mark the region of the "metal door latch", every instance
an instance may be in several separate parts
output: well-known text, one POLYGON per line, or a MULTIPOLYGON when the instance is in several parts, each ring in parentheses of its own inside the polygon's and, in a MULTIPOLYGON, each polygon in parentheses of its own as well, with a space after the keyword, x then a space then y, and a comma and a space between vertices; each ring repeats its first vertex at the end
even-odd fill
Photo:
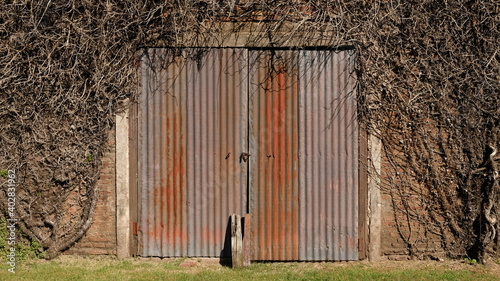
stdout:
POLYGON ((243 162, 247 162, 247 161, 250 156, 251 155, 245 152, 244 152, 240 154, 240 162, 239 160, 240 164, 243 160, 243 162))

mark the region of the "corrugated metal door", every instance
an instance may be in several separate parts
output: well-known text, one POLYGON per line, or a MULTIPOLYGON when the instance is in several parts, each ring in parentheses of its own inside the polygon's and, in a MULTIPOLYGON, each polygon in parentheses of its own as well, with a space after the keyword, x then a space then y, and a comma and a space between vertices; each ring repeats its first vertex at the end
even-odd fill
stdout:
POLYGON ((300 260, 358 260, 358 127, 356 121, 356 104, 354 92, 355 88, 351 70, 353 57, 346 51, 338 53, 331 51, 301 51, 299 58, 299 117, 299 144, 300 234, 300 260))
POLYGON ((350 71, 353 57, 347 51, 338 53, 331 51, 295 51, 262 50, 250 52, 250 134, 250 152, 252 156, 250 164, 250 210, 254 217, 255 260, 358 260, 357 230, 358 220, 358 130, 356 122, 356 107, 353 76, 350 71))
POLYGON ((292 51, 251 51, 250 56, 250 152, 251 156, 250 169, 251 212, 254 219, 254 230, 255 260, 299 260, 299 204, 298 155, 299 151, 298 134, 298 85, 297 80, 298 52, 292 51))
POLYGON ((239 161, 239 154, 247 150, 247 100, 247 51, 242 49, 201 49, 175 54, 166 49, 149 49, 143 56, 141 64, 142 92, 139 107, 139 187, 139 210, 140 214, 139 245, 139 255, 168 257, 185 256, 220 256, 224 245, 228 218, 232 213, 245 214, 247 204, 247 164, 239 161))
POLYGON ((200 49, 178 54, 170 54, 164 49, 151 49, 142 58, 142 92, 139 113, 139 151, 140 229, 139 254, 143 256, 220 256, 224 245, 228 218, 231 213, 243 214, 249 210, 254 216, 255 260, 356 260, 358 256, 357 230, 358 220, 358 128, 355 121, 356 107, 353 76, 350 70, 353 56, 350 52, 316 51, 222 49, 200 49), (250 153, 248 162, 242 160, 241 153, 250 153))

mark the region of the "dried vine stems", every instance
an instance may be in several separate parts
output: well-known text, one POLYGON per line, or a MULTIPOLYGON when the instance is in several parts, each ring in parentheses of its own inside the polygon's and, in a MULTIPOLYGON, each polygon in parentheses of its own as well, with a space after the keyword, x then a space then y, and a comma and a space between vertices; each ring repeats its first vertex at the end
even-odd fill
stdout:
POLYGON ((500 157, 497 156, 497 149, 491 145, 488 145, 490 152, 482 168, 473 170, 473 174, 483 173, 483 177, 488 179, 483 188, 482 195, 482 213, 485 223, 483 223, 478 243, 479 249, 478 248, 479 259, 483 261, 489 257, 487 255, 493 253, 488 253, 491 249, 495 241, 499 241, 498 234, 498 226, 500 217, 498 214, 498 200, 499 202, 498 193, 500 190, 499 181, 500 183, 500 157))

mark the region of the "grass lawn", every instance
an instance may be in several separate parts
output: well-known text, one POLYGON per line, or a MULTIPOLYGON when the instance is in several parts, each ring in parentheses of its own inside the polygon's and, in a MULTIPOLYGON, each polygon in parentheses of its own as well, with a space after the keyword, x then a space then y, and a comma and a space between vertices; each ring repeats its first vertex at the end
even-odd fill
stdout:
POLYGON ((388 261, 376 263, 362 262, 274 263, 254 263, 249 268, 239 269, 232 269, 219 265, 218 260, 214 259, 129 259, 120 261, 110 257, 92 257, 62 256, 52 261, 38 260, 20 261, 16 266, 16 273, 10 273, 5 262, 0 273, 0 280, 167 280, 315 280, 459 280, 500 280, 500 265, 495 263, 486 266, 477 264, 468 264, 458 261, 446 261, 442 262, 426 261, 388 261))

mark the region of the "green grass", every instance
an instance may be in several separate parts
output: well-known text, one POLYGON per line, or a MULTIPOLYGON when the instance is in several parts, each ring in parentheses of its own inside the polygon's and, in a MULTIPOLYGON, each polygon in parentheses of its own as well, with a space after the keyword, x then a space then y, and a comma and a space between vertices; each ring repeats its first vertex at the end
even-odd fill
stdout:
POLYGON ((214 260, 204 260, 190 259, 191 267, 180 267, 185 259, 152 260, 140 259, 130 259, 121 261, 108 257, 84 257, 64 256, 52 261, 31 260, 20 262, 16 267, 16 273, 9 273, 4 261, 3 269, 0 273, 0 280, 177 280, 278 280, 425 280, 499 280, 499 265, 488 266, 467 264, 455 261, 449 262, 440 262, 420 261, 371 263, 365 262, 309 263, 254 263, 249 268, 233 269, 221 266, 214 260))

